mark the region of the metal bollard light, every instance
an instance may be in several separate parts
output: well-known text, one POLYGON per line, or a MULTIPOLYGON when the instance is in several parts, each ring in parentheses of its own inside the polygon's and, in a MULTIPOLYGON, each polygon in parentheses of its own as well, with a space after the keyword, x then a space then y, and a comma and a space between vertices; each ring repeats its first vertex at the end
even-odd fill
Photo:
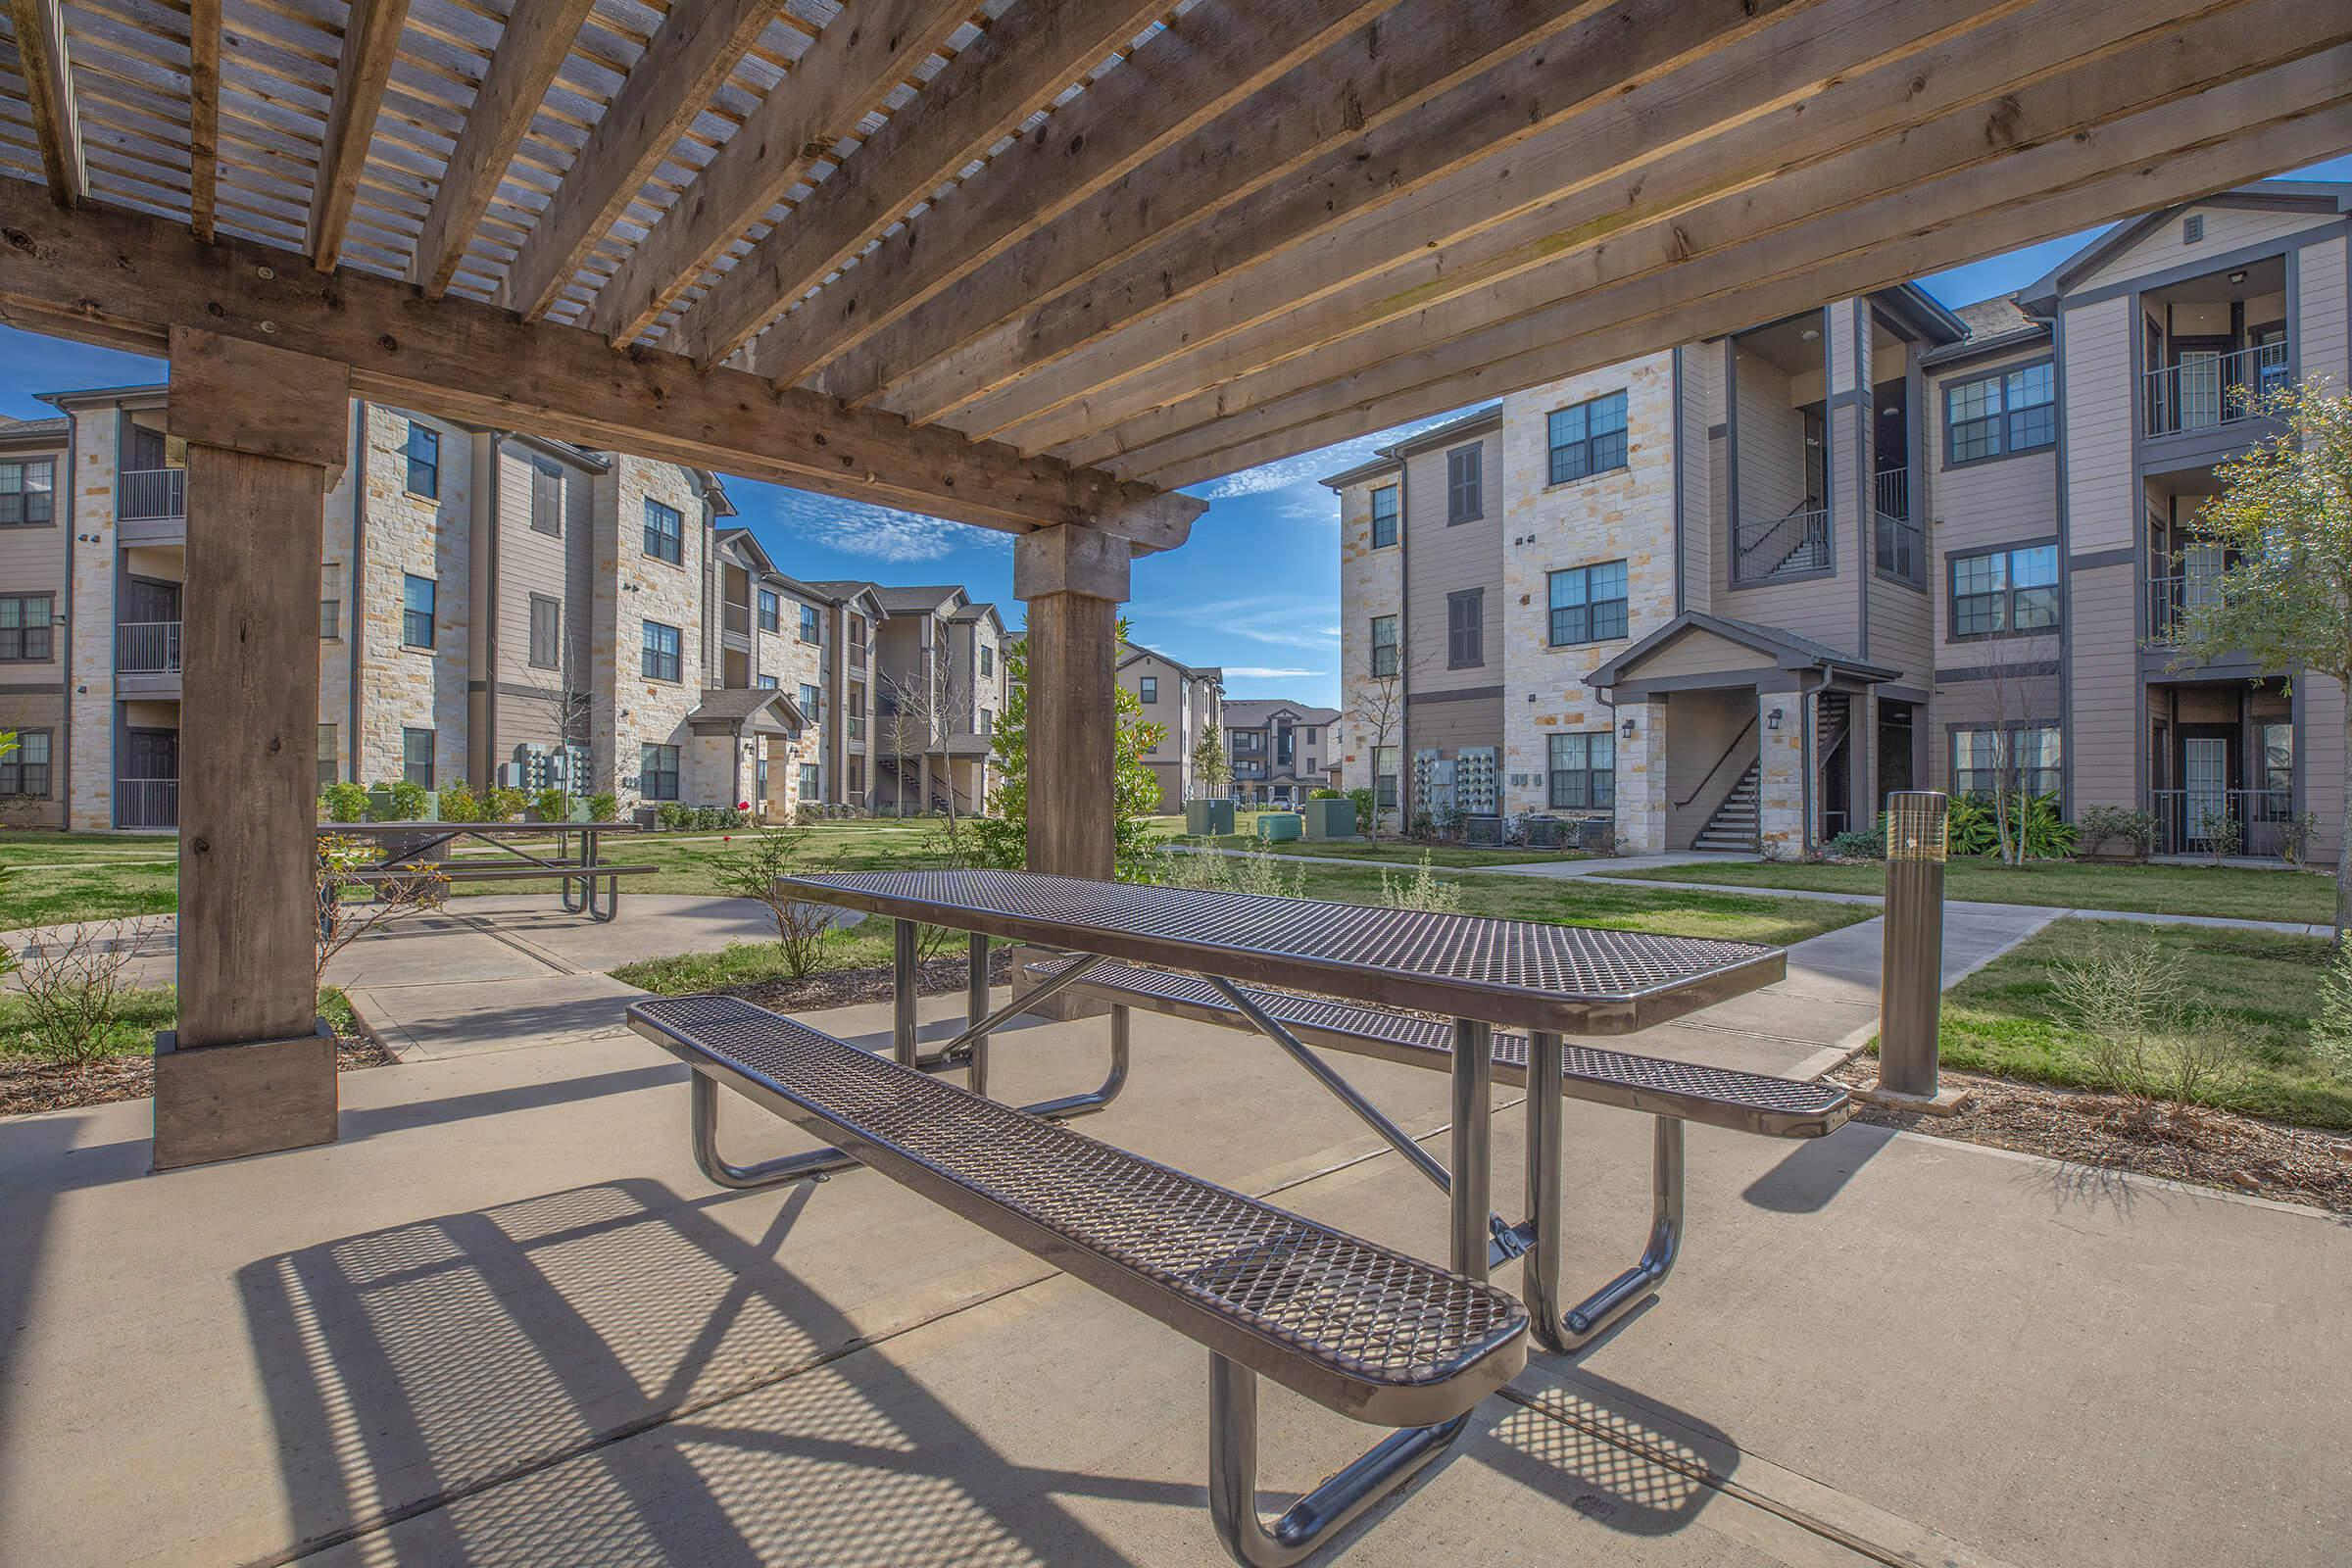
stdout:
POLYGON ((1933 1101, 1938 1094, 1938 1046, 1945 867, 1948 850, 1947 798, 1936 791, 1904 791, 1888 795, 1880 1031, 1880 1093, 1933 1101))

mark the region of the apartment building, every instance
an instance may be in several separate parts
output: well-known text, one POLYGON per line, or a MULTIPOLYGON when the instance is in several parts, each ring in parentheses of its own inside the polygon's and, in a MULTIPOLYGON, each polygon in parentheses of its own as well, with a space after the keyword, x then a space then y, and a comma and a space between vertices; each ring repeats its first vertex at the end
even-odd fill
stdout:
MULTIPOLYGON (((790 737, 795 715, 774 706, 729 717, 719 737, 709 703, 723 658, 704 619, 715 520, 733 511, 717 479, 703 471, 362 404, 354 405, 354 460, 323 503, 320 537, 318 781, 558 785, 582 795, 610 789, 628 807, 670 800, 718 804, 748 798, 737 732, 790 737)), ((171 829, 176 819, 186 519, 183 452, 167 430, 168 388, 158 385, 48 394, 60 418, 0 427, 0 721, 24 736, 0 782, 14 821, 86 829, 171 829)))
POLYGON ((957 585, 892 587, 858 580, 813 583, 814 590, 870 607, 852 634, 864 639, 851 648, 861 677, 848 699, 867 749, 864 756, 852 754, 857 791, 846 797, 879 814, 911 814, 927 811, 984 812, 992 782, 992 738, 995 719, 1004 712, 1010 682, 1004 656, 1009 637, 994 604, 974 601, 957 585))
POLYGON ((2325 855, 2342 826, 2343 694, 2330 682, 2229 662, 2174 672, 2150 642, 2225 566, 2192 523, 2222 462, 2267 432, 2241 393, 2314 378, 2344 386, 2352 350, 2346 257, 2352 187, 2271 180, 2124 223, 2019 294, 1949 312, 1915 287, 1892 288, 1517 392, 1329 478, 1343 511, 1345 776, 1398 810, 1607 812, 1628 848, 1743 847, 1795 855, 1872 819, 1886 791, 1915 786, 1981 791, 2003 755, 2071 812, 2092 803, 2147 808, 2164 820, 2166 849, 2200 849, 2207 819, 2236 818, 2249 853, 2268 853, 2296 813, 2315 812, 2325 855))
POLYGON ((1287 804, 1304 801, 1315 788, 1336 787, 1335 763, 1340 750, 1336 728, 1341 718, 1341 710, 1279 699, 1231 700, 1223 704, 1226 749, 1232 772, 1231 796, 1246 804, 1287 804))
POLYGON ((1116 667, 1116 683, 1137 698, 1144 720, 1160 725, 1161 734, 1143 757, 1159 782, 1159 803, 1155 809, 1162 814, 1181 813, 1185 802, 1210 794, 1199 779, 1195 756, 1203 738, 1220 733, 1222 726, 1222 669, 1214 666, 1188 666, 1161 653, 1136 645, 1124 644, 1116 667))

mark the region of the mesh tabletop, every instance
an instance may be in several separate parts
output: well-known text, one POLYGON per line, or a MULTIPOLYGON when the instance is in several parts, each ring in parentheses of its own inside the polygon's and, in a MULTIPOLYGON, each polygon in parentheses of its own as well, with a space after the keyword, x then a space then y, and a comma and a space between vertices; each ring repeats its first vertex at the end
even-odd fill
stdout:
POLYGON ((782 879, 782 884, 810 899, 883 914, 1210 974, 1538 1029, 1604 1034, 1642 1028, 1780 979, 1786 956, 1765 946, 1238 893, 1118 883, 1002 870, 930 870, 819 874, 782 879))
POLYGON ((731 997, 690 997, 638 1003, 631 1020, 688 1059, 707 1061, 780 1097, 809 1130, 835 1139, 864 1161, 1173 1324, 1204 1315, 1227 1333, 1256 1342, 1249 1359, 1289 1384, 1357 1414, 1402 1392, 1457 1389, 1462 1409, 1516 1369, 1525 1309, 1503 1292, 1115 1149, 1021 1110, 974 1095, 731 997), (1304 1359, 1321 1375, 1304 1381, 1282 1365, 1304 1359), (1106 1263, 1126 1278, 1107 1284, 1100 1272, 1106 1263), (1064 1245, 1040 1244, 1031 1232, 1045 1232, 1064 1245))

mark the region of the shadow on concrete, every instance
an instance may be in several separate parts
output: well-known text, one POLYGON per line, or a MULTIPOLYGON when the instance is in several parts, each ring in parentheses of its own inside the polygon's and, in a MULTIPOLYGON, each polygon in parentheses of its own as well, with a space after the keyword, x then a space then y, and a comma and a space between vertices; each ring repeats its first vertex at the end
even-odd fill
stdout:
POLYGON ((1894 1137, 1891 1129, 1851 1121, 1827 1137, 1803 1141, 1746 1188, 1741 1196, 1749 1204, 1777 1213, 1813 1213, 1827 1207, 1851 1178, 1894 1137))
POLYGON ((859 1332, 788 1265, 788 1239, 813 1189, 793 1190, 757 1241, 722 1225, 710 1210, 740 1194, 687 1201, 657 1182, 626 1179, 354 1236, 248 1264, 237 1278, 274 1423, 293 1526, 288 1556, 366 1537, 356 1556, 374 1562, 525 1565, 643 1563, 1012 1564, 1114 1560, 1119 1554, 1055 1499, 1079 1494, 1197 1507, 1201 1489, 1108 1475, 1040 1471, 1009 1462, 883 1353, 862 1354, 859 1332))
POLYGON ((1629 1390, 1551 1357, 1542 1356, 1506 1395, 1508 1413, 1496 1424, 1480 1456, 1494 1468, 1545 1498, 1624 1534, 1648 1537, 1668 1535, 1687 1527, 1697 1512, 1720 1494, 1715 1484, 1731 1476, 1741 1450, 1727 1433, 1681 1412, 1663 1412, 1634 1397, 1629 1390))

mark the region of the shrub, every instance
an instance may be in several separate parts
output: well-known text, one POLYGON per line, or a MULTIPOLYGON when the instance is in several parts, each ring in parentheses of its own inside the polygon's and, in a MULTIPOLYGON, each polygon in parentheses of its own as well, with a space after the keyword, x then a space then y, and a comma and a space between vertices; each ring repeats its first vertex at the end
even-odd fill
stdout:
POLYGON ((1840 860, 1880 860, 1886 858, 1886 845, 1883 831, 1876 829, 1866 831, 1850 830, 1837 834, 1827 843, 1826 852, 1830 858, 1840 860))
POLYGON ((329 835, 318 839, 315 872, 319 916, 315 932, 315 988, 323 985, 323 972, 335 955, 360 937, 399 915, 439 905, 446 896, 449 880, 436 864, 425 862, 403 866, 402 874, 370 882, 360 881, 355 874, 382 863, 382 849, 347 836, 329 835), (363 900, 345 900, 346 890, 362 890, 369 896, 363 900))
POLYGON ((1430 856, 1424 852, 1413 877, 1395 880, 1385 868, 1382 873, 1382 904, 1392 908, 1449 913, 1459 912, 1462 906, 1462 890, 1458 884, 1442 881, 1434 872, 1430 856))
POLYGON ((714 878, 722 893, 759 902, 768 909, 775 924, 785 970, 794 980, 803 979, 817 969, 832 919, 830 908, 789 896, 776 887, 777 878, 802 870, 809 834, 803 828, 761 828, 742 840, 735 852, 718 863, 714 878))
POLYGON ((1335 800, 1345 798, 1342 791, 1327 787, 1316 787, 1310 790, 1308 800, 1335 800))
POLYGON ((47 940, 24 948, 12 986, 22 994, 26 1024, 24 1040, 34 1054, 54 1062, 78 1065, 112 1054, 133 990, 127 979, 128 965, 147 927, 143 920, 87 922, 51 933, 47 940))
POLYGON ((615 821, 620 813, 617 796, 611 791, 597 793, 589 797, 588 805, 591 817, 594 821, 602 823, 615 821))
POLYGON ((2225 1024, 2207 1007, 2190 1004, 2182 995, 2177 971, 2155 939, 2142 933, 2126 939, 2115 947, 2099 946, 2082 962, 2058 966, 2062 1004, 2087 1039, 2093 1073, 2112 1091, 2139 1100, 2165 1102, 2177 1106, 2218 1102, 2244 1079, 2244 1062, 2225 1024))
POLYGON ((425 814, 427 793, 423 787, 404 777, 398 780, 378 783, 371 787, 370 793, 388 796, 387 805, 372 809, 377 820, 402 821, 419 820, 425 814))
POLYGON ((1353 804, 1359 828, 1369 834, 1373 831, 1376 819, 1374 812, 1374 793, 1370 787, 1358 787, 1346 791, 1347 798, 1353 804))
POLYGON ((530 798, 530 809, 535 812, 542 821, 555 822, 564 820, 568 814, 568 798, 561 788, 550 787, 534 792, 530 798))
POLYGON ((2205 808, 2198 813, 2198 830, 2210 854, 2210 863, 2216 867, 2241 852, 2243 835, 2240 820, 2226 808, 2205 808))
POLYGON ((438 803, 438 815, 442 821, 457 823, 474 823, 482 820, 483 804, 465 783, 459 783, 441 790, 438 803))
POLYGON ((2085 851, 2094 851, 2106 845, 2117 845, 2135 858, 2146 858, 2160 838, 2161 823, 2153 812, 2110 806, 2090 805, 2078 811, 2079 846, 2085 851))
POLYGON ((482 801, 483 820, 491 822, 505 822, 514 820, 521 814, 528 799, 520 788, 501 786, 489 790, 482 801))
POLYGON ((1169 855, 1161 876, 1167 885, 1285 897, 1300 897, 1303 890, 1303 869, 1268 848, 1250 844, 1231 853, 1200 852, 1169 855))
POLYGON ((1952 857, 1981 856, 1998 853, 1998 838, 1989 804, 1984 797, 1973 795, 1954 796, 1948 803, 1947 823, 1948 849, 1952 857))
POLYGON ((660 828, 666 831, 676 831, 691 827, 693 820, 693 809, 677 802, 661 802, 656 807, 657 822, 660 828))
POLYGON ((2338 946, 2321 982, 2319 1009, 2313 1020, 2310 1035, 2310 1048, 2315 1059, 2340 1077, 2352 1080, 2352 943, 2338 946))
POLYGON ((321 793, 319 801, 320 815, 327 820, 339 823, 354 823, 367 821, 369 803, 368 790, 354 782, 342 781, 327 786, 321 793))
POLYGON ((2290 866, 2307 864, 2310 845, 2318 830, 2319 820, 2317 812, 2303 811, 2289 816, 2280 823, 2279 855, 2282 861, 2290 866))

